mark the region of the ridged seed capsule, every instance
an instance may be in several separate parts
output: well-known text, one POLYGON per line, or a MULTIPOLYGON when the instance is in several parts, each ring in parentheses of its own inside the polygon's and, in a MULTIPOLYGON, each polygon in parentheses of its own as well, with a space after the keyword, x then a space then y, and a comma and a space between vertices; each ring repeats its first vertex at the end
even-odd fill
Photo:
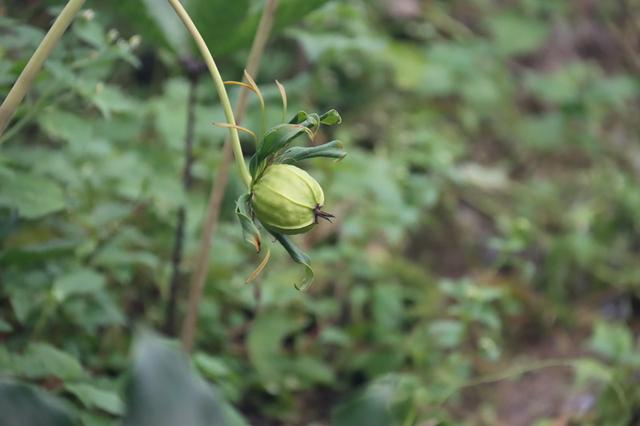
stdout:
POLYGON ((266 228, 274 232, 285 234, 298 234, 306 232, 318 223, 318 218, 323 218, 330 221, 334 216, 321 210, 324 203, 324 193, 318 182, 305 171, 295 166, 284 164, 276 164, 268 167, 262 175, 254 184, 252 188, 251 203, 256 217, 266 228))

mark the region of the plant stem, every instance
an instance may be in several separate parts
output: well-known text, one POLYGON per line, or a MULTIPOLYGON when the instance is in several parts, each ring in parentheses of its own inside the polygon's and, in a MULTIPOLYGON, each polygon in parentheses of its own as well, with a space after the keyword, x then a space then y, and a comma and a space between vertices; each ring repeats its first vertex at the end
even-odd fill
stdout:
MULTIPOLYGON (((224 81, 221 76, 214 60, 204 40, 197 29, 195 25, 179 0, 168 0, 174 9, 195 41, 205 61, 215 85, 219 97, 223 107, 228 124, 235 126, 236 124, 235 119, 230 101, 224 85, 224 81)), ((245 163, 237 129, 230 127, 229 132, 231 138, 233 151, 240 174, 247 188, 250 187, 252 178, 245 163)))
MULTIPOLYGON (((180 206, 177 217, 172 258, 172 271, 169 289, 169 295, 166 308, 164 330, 166 334, 172 337, 176 336, 176 316, 178 295, 181 285, 182 272, 181 267, 183 254, 184 238, 187 212, 185 203, 180 206)), ((189 90, 187 104, 187 114, 186 129, 184 149, 183 186, 186 196, 191 187, 193 179, 192 170, 194 159, 193 150, 193 146, 195 122, 195 113, 197 98, 196 94, 199 74, 196 72, 191 72, 189 76, 189 90)), ((189 74, 189 69, 187 64, 187 71, 189 74)))
POLYGON ((4 132, 17 107, 23 99, 25 95, 43 64, 50 54, 66 30, 85 1, 86 0, 69 0, 64 8, 30 59, 4 100, 0 108, 0 136, 4 132))
MULTIPOLYGON (((190 286, 188 309, 183 325, 182 334, 182 340, 185 351, 190 352, 192 348, 197 326, 198 309, 203 292, 206 278, 209 268, 210 249, 213 243, 221 206, 227 184, 231 158, 232 154, 230 140, 226 140, 223 150, 221 165, 217 173, 210 193, 205 222, 196 260, 195 271, 190 286)), ((278 0, 266 0, 258 28, 253 41, 246 66, 246 72, 254 78, 257 76, 261 58, 272 27, 278 0)), ((248 90, 242 90, 238 99, 235 113, 239 123, 243 120, 249 94, 248 90)))

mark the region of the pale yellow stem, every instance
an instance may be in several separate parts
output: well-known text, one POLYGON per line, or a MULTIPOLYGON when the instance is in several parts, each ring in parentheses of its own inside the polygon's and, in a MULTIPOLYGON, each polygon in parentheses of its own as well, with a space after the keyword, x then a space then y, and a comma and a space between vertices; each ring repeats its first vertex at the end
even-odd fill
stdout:
POLYGON ((0 136, 4 132, 17 107, 23 99, 37 74, 52 51, 86 0, 69 0, 64 8, 30 59, 4 100, 0 108, 0 136))
POLYGON ((230 101, 224 85, 224 81, 221 76, 211 53, 195 25, 179 0, 169 0, 169 2, 176 12, 184 24, 196 43, 199 50, 205 61, 215 85, 219 97, 222 104, 227 121, 230 126, 229 130, 234 154, 239 171, 244 182, 249 189, 252 179, 244 160, 235 119, 230 101))

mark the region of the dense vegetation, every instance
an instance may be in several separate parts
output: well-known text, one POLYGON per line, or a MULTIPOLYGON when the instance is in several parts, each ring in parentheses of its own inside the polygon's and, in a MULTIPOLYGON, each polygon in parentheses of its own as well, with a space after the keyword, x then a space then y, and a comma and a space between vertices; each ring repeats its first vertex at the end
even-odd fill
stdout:
MULTIPOLYGON (((281 121, 281 100, 275 78, 286 87, 290 112, 339 110, 343 124, 320 129, 313 143, 341 140, 349 154, 342 162, 311 160, 305 166, 323 185, 329 211, 338 217, 296 240, 312 257, 316 281, 304 293, 292 287, 302 270, 280 247, 272 246, 270 264, 252 284, 244 284, 260 259, 246 246, 233 209, 243 190, 239 175, 232 169, 214 241, 191 361, 195 370, 215 388, 228 424, 277 425, 630 425, 640 423, 640 355, 636 333, 640 311, 640 97, 640 5, 637 1, 461 0, 445 1, 281 0, 272 36, 255 79, 264 94, 269 126, 281 121)), ((80 423, 90 425, 119 423, 131 376, 144 376, 145 354, 166 351, 142 340, 130 375, 130 354, 140 327, 178 338, 213 178, 221 166, 225 130, 211 125, 225 120, 220 103, 198 53, 168 5, 148 0, 90 1, 51 56, 0 142, 0 374, 55 395, 80 423), (185 139, 193 133, 190 183, 183 182, 185 139), (175 257, 176 238, 182 245, 182 256, 175 257), (179 286, 171 291, 172 274, 179 286)), ((240 80, 263 2, 255 0, 188 0, 187 4, 227 80, 240 80)), ((10 0, 0 5, 0 97, 7 93, 64 2, 60 1, 10 0)), ((261 125, 258 102, 252 97, 243 126, 257 132, 261 125)), ((146 387, 179 393, 181 388, 168 376, 146 387)), ((256 150, 251 136, 242 134, 246 155, 256 150)))

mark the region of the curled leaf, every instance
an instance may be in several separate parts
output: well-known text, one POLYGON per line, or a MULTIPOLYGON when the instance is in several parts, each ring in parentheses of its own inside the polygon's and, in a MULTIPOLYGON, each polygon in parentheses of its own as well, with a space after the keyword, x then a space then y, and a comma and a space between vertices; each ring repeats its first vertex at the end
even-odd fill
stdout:
POLYGON ((331 126, 336 125, 341 123, 342 121, 340 114, 334 109, 331 109, 325 113, 321 116, 320 117, 320 122, 325 125, 331 126))
POLYGON ((255 280, 258 276, 264 269, 268 263, 270 259, 270 253, 271 255, 270 249, 266 249, 266 253, 261 261, 254 271, 249 275, 245 281, 247 284, 250 283, 255 280))
POLYGON ((291 124, 297 124, 301 123, 305 121, 309 115, 309 114, 304 111, 300 111, 288 122, 291 124))
POLYGON ((293 243, 287 236, 278 233, 272 232, 272 234, 276 239, 285 249, 293 260, 304 267, 304 272, 299 282, 294 283, 295 288, 301 291, 304 291, 308 289, 313 281, 314 275, 313 269, 311 268, 309 256, 293 243))
POLYGON ((244 76, 248 83, 248 84, 252 89, 257 96, 260 104, 261 105, 261 109, 263 112, 265 108, 265 104, 264 99, 261 92, 259 88, 252 77, 251 76, 245 69, 244 72, 244 76))
POLYGON ((302 160, 318 157, 335 158, 339 160, 343 158, 347 155, 340 141, 332 141, 321 145, 312 147, 298 147, 296 146, 289 148, 283 152, 279 159, 280 163, 293 164, 302 160))
POLYGON ((246 193, 239 197, 236 203, 236 214, 240 221, 242 227, 244 240, 255 248, 258 253, 261 248, 261 234, 251 218, 249 212, 249 206, 250 193, 246 193))

